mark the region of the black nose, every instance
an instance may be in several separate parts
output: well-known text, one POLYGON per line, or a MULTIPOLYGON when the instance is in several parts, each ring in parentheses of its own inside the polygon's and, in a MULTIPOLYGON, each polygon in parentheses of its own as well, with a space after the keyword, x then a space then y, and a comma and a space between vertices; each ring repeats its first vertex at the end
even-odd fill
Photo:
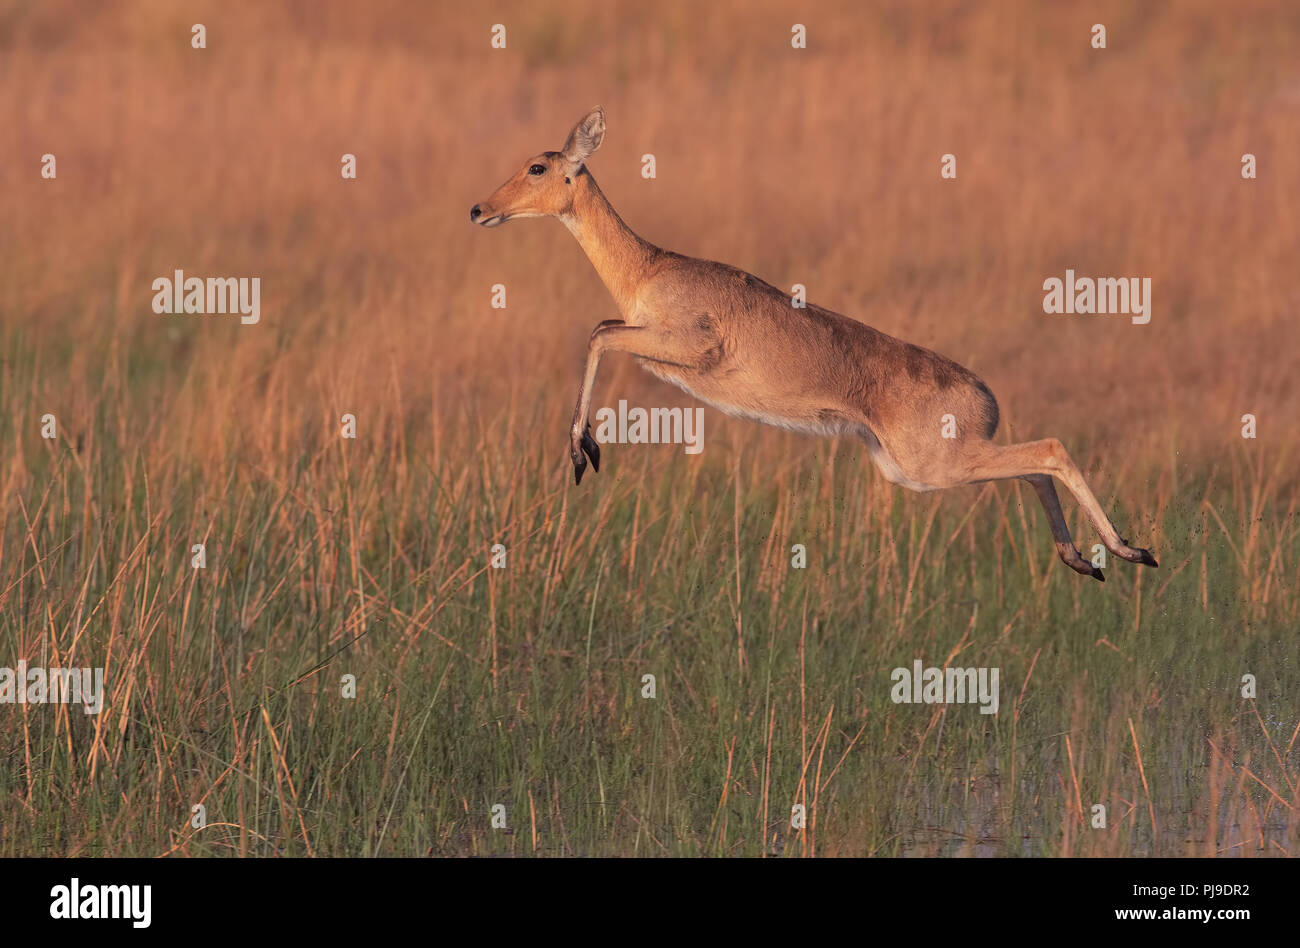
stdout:
POLYGON ((477 203, 470 209, 470 221, 475 223, 482 214, 481 208, 477 203))

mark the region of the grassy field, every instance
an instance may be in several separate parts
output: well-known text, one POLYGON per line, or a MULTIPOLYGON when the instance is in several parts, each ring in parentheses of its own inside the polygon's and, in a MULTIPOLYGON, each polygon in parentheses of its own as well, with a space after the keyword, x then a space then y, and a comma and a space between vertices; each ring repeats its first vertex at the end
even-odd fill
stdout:
MULTIPOLYGON (((1285 856, 1300 848, 1300 691, 1296 340, 1300 12, 1285 4, 1098 5, 1083 14, 1028 3, 825 5, 801 13, 810 47, 790 49, 790 13, 778 5, 505 4, 491 15, 420 5, 0 3, 0 108, 13 119, 0 168, 0 665, 104 666, 107 696, 98 716, 74 706, 0 705, 0 855, 782 855, 1285 856), (1160 558, 1158 571, 1110 562, 1104 586, 1062 567, 1032 489, 1005 483, 918 496, 885 483, 856 442, 815 440, 726 418, 706 407, 703 454, 672 445, 608 445, 601 471, 573 487, 566 432, 590 329, 615 307, 569 234, 552 221, 472 231, 466 211, 599 101, 610 129, 591 170, 628 223, 654 243, 728 262, 970 365, 999 396, 1003 441, 1061 437, 1124 535, 1160 558), (1153 278, 1153 321, 1044 315, 1041 282, 1066 270, 1153 278), (179 268, 193 275, 262 277, 262 321, 153 314, 151 280, 179 268), (892 703, 890 671, 914 662, 1000 668, 1000 711, 892 703), (1259 155, 1259 179, 1241 179, 1240 154, 1259 155), (941 154, 958 155, 957 181, 939 179, 941 154), (1091 23, 1108 24, 1108 49, 1089 47, 1091 23), (340 179, 341 154, 357 154, 358 180, 340 179), (189 48, 193 22, 208 26, 207 50, 189 48), (507 50, 489 48, 494 22, 508 25, 507 50), (1258 438, 1241 438, 1242 414, 1259 417, 1258 438), (642 154, 656 154, 658 178, 640 177, 642 154), (40 177, 43 153, 57 155, 57 179, 40 177), (507 309, 489 306, 494 283, 507 285, 507 309), (340 438, 342 414, 356 415, 357 438, 340 438)), ((694 402, 615 356, 604 361, 595 405, 688 406, 694 402)), ((1096 540, 1067 497, 1065 513, 1086 556, 1096 540)))

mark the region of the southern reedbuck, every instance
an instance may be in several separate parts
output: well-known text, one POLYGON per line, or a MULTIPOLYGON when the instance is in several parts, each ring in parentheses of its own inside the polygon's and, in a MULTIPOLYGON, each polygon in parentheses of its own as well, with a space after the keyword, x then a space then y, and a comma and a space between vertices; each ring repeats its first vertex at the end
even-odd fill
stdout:
POLYGON ((660 249, 636 235, 612 208, 585 165, 604 139, 605 115, 596 107, 572 129, 562 149, 534 155, 490 197, 470 209, 470 221, 488 227, 523 217, 557 217, 578 241, 617 304, 622 318, 601 321, 593 331, 570 433, 570 452, 578 484, 589 460, 598 472, 600 451, 589 430, 590 403, 600 358, 608 351, 627 352, 646 370, 729 414, 815 435, 852 435, 862 440, 885 479, 913 490, 925 491, 998 479, 1021 478, 1032 485, 1047 514, 1060 558, 1075 571, 1104 581, 1104 576, 1074 546, 1052 479, 1059 478, 1081 506, 1109 551, 1126 561, 1157 566, 1149 550, 1132 547, 1119 535, 1060 441, 1053 438, 1004 446, 992 442, 1000 411, 987 385, 966 368, 932 351, 896 339, 855 320, 811 304, 799 309, 777 288, 737 268, 660 249))

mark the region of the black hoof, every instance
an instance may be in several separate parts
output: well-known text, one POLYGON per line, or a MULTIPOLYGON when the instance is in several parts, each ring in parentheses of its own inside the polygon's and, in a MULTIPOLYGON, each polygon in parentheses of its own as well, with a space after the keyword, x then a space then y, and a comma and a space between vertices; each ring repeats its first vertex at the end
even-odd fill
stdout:
POLYGON ((1089 575, 1093 578, 1100 582, 1105 582, 1105 578, 1102 570, 1096 567, 1092 567, 1089 575))
POLYGON ((1142 549, 1137 550, 1141 555, 1139 562, 1144 565, 1152 567, 1158 567, 1158 563, 1149 550, 1142 549))
POLYGON ((573 460, 575 485, 579 485, 587 467, 587 459, 580 454, 573 460))
POLYGON ((598 473, 600 469, 600 450, 599 446, 592 437, 590 433, 590 427, 588 425, 582 437, 580 444, 582 450, 590 460, 594 471, 598 473))

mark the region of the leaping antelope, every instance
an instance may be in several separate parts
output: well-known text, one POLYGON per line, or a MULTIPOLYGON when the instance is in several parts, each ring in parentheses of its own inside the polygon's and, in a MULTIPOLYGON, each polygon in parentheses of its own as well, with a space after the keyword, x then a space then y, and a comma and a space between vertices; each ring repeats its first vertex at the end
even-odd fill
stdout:
POLYGON ((1155 567, 1157 562, 1148 550, 1132 547, 1118 533, 1059 440, 1052 438, 1003 446, 990 441, 1000 420, 996 400, 984 382, 964 367, 932 351, 896 339, 855 320, 811 304, 795 309, 783 291, 737 268, 660 249, 635 234, 613 209, 585 165, 605 137, 605 115, 598 107, 576 124, 561 151, 547 151, 531 158, 488 199, 470 208, 470 221, 488 228, 523 217, 557 217, 578 240, 624 317, 602 321, 593 329, 570 434, 575 483, 580 483, 588 462, 599 471, 600 452, 587 419, 600 357, 611 351, 628 352, 646 370, 729 414, 815 435, 851 434, 864 441, 876 466, 890 482, 921 492, 999 479, 1022 478, 1032 485, 1047 514, 1059 556, 1072 570, 1104 582, 1104 576, 1075 548, 1051 477, 1059 478, 1081 506, 1108 550, 1122 559, 1155 567), (945 414, 956 419, 956 437, 940 437, 945 414))

